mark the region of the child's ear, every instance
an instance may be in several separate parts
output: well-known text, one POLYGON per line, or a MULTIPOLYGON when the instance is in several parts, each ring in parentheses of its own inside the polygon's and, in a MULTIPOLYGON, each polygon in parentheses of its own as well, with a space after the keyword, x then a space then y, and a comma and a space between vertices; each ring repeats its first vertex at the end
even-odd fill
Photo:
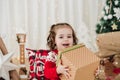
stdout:
POLYGON ((0 50, 2 51, 3 55, 7 54, 8 52, 3 40, 2 39, 0 36, 0 50))

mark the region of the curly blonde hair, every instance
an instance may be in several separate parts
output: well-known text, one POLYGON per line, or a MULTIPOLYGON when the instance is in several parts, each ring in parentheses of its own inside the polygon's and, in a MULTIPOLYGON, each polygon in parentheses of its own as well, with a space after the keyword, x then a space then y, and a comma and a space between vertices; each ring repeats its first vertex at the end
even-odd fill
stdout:
POLYGON ((55 38, 56 34, 56 30, 60 28, 67 27, 69 27, 72 31, 73 41, 73 45, 76 45, 78 42, 78 40, 74 31, 71 25, 67 23, 56 23, 58 24, 53 24, 50 29, 49 34, 47 38, 47 46, 51 49, 49 50, 53 50, 56 49, 55 38))

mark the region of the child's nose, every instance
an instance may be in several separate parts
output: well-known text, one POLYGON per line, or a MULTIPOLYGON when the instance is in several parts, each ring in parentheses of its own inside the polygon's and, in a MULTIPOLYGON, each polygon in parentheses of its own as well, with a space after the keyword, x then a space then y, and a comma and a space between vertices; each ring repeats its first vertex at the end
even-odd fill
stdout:
POLYGON ((69 39, 67 38, 63 39, 66 41, 69 39))

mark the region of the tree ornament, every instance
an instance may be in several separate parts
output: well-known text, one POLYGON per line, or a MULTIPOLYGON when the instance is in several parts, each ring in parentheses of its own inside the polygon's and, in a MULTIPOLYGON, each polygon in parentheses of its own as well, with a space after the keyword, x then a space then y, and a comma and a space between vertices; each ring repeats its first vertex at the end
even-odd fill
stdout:
POLYGON ((114 8, 114 12, 115 12, 114 16, 118 18, 116 19, 119 20, 120 16, 120 8, 114 8))
POLYGON ((10 58, 12 57, 13 53, 9 53, 5 55, 4 56, 1 52, 0 54, 0 77, 2 77, 6 80, 10 80, 9 77, 10 79, 9 74, 10 69, 11 70, 15 70, 14 69, 18 68, 16 65, 10 62, 10 58))
POLYGON ((103 28, 104 29, 106 29, 105 25, 103 28))
POLYGON ((98 70, 97 70, 95 75, 97 80, 105 80, 106 76, 105 78, 105 73, 104 69, 105 69, 103 65, 104 65, 104 61, 102 60, 100 60, 100 65, 98 66, 98 70))
POLYGON ((118 5, 119 1, 117 0, 115 1, 115 5, 118 5))
POLYGON ((120 54, 116 54, 118 55, 115 55, 113 64, 117 67, 120 68, 120 54))
POLYGON ((109 18, 106 16, 104 16, 104 20, 107 20, 109 18))
POLYGON ((110 0, 109 1, 110 5, 109 6, 109 12, 107 13, 110 13, 112 5, 112 1, 110 0))
POLYGON ((106 14, 108 14, 109 8, 109 6, 106 6, 105 9, 106 10, 106 14))
POLYGON ((108 16, 108 19, 112 19, 113 17, 110 13, 108 16))
POLYGON ((112 26, 112 30, 117 30, 117 25, 114 23, 112 26))

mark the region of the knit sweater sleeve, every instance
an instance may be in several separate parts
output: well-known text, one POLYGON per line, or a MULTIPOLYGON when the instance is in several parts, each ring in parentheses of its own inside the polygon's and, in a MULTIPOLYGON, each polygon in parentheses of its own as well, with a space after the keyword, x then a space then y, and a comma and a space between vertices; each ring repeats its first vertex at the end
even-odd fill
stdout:
POLYGON ((56 66, 57 54, 55 52, 51 51, 52 52, 49 52, 47 57, 45 63, 44 73, 45 77, 51 80, 59 80, 59 77, 56 70, 57 67, 56 66))
POLYGON ((51 80, 52 79, 59 80, 59 77, 56 71, 56 64, 55 63, 50 61, 46 61, 45 66, 44 73, 45 77, 51 80))

